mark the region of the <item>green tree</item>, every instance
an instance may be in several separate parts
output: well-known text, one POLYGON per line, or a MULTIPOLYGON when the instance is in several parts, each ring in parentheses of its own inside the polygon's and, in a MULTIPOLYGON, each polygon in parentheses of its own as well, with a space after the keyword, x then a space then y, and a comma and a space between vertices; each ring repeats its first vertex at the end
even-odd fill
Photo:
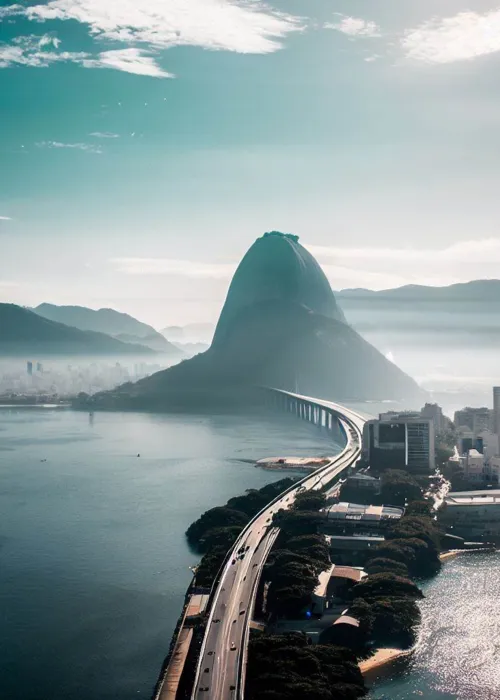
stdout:
POLYGON ((422 491, 415 479, 407 472, 400 470, 386 470, 381 477, 381 497, 383 503, 399 506, 404 506, 407 501, 417 500, 421 499, 422 491))
POLYGON ((305 491, 296 495, 295 501, 292 508, 297 511, 318 511, 326 506, 326 496, 322 493, 318 491, 305 491))
POLYGON ((198 547, 200 541, 206 533, 215 528, 234 526, 244 526, 249 520, 248 516, 241 512, 227 507, 215 507, 205 512, 198 520, 191 524, 186 532, 187 539, 191 546, 198 547))
POLYGON ((379 556, 368 560, 365 566, 365 570, 367 574, 388 573, 392 573, 403 578, 407 578, 409 574, 408 567, 404 562, 399 561, 386 557, 379 556))
POLYGON ((369 602, 371 600, 382 597, 399 597, 417 599, 423 598, 422 592, 411 580, 389 573, 381 573, 372 575, 360 583, 356 584, 351 590, 351 595, 352 599, 362 598, 369 602))
POLYGON ((217 547, 223 548, 227 551, 231 548, 241 532, 244 526, 242 525, 235 525, 227 527, 220 527, 214 528, 205 533, 200 540, 197 547, 198 551, 206 552, 212 548, 217 547))

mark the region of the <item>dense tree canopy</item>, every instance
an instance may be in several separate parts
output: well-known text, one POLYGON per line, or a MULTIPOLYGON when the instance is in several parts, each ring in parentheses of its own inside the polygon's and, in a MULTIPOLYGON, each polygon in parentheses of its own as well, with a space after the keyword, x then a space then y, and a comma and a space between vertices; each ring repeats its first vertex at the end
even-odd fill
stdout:
POLYGON ((293 509, 297 511, 317 511, 325 507, 326 503, 326 496, 322 493, 318 491, 304 491, 296 496, 293 509))
POLYGON ((213 508, 205 512, 198 520, 191 524, 186 532, 187 539, 192 546, 198 548, 200 542, 208 531, 218 528, 233 526, 243 526, 247 523, 249 519, 247 515, 239 511, 225 506, 213 508))
POLYGON ((409 574, 407 565, 404 562, 395 560, 386 556, 378 556, 369 560, 366 565, 365 568, 366 573, 370 574, 383 573, 391 573, 406 578, 409 574))
POLYGON ((297 633, 278 636, 262 636, 251 641, 250 646, 245 697, 251 700, 356 700, 366 694, 364 683, 353 653, 345 649, 319 645, 308 645, 305 635, 297 633))
POLYGON ((362 598, 368 602, 376 598, 383 597, 407 597, 417 599, 421 599, 423 595, 419 588, 411 580, 389 573, 382 573, 372 575, 360 583, 356 584, 351 590, 351 595, 353 599, 362 598))
POLYGON ((401 470, 387 470, 382 474, 381 494, 382 502, 388 505, 404 506, 407 501, 417 500, 421 499, 422 491, 419 485, 412 475, 405 471, 401 470))

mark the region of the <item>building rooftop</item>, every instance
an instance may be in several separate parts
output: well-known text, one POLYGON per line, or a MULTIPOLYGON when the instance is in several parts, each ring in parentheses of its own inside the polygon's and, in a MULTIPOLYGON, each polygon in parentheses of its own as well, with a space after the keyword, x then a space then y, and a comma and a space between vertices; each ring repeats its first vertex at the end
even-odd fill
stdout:
POLYGON ((318 579, 318 585, 314 591, 314 595, 320 597, 325 597, 327 593, 327 590, 330 579, 335 567, 333 564, 330 568, 320 573, 318 579))
POLYGON ((500 490, 492 490, 475 491, 453 492, 448 493, 445 499, 446 506, 464 506, 491 505, 493 504, 500 505, 500 490))
POLYGON ((359 582, 368 576, 362 569, 358 568, 351 567, 345 566, 339 566, 335 565, 333 571, 331 575, 332 578, 340 578, 349 579, 356 582, 359 582))
POLYGON ((379 506, 355 504, 344 502, 340 502, 329 507, 323 510, 328 521, 352 521, 375 522, 387 520, 397 520, 401 518, 404 512, 403 508, 392 507, 388 506, 379 506))
POLYGON ((344 615, 340 617, 332 624, 336 625, 345 624, 354 627, 359 627, 360 624, 358 619, 348 615, 344 615))

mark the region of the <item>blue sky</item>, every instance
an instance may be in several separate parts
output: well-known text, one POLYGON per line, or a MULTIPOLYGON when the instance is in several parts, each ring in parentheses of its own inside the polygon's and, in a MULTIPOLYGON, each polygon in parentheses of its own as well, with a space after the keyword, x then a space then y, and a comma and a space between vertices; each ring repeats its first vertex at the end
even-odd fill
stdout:
POLYGON ((500 2, 449 0, 274 0, 269 3, 223 0, 71 0, 12 3, 0 0, 0 299, 27 305, 44 301, 116 307, 159 326, 216 319, 235 265, 255 238, 271 228, 297 233, 322 263, 335 289, 362 286, 378 289, 408 283, 446 284, 480 277, 497 277, 500 261, 498 192, 500 183, 500 2))

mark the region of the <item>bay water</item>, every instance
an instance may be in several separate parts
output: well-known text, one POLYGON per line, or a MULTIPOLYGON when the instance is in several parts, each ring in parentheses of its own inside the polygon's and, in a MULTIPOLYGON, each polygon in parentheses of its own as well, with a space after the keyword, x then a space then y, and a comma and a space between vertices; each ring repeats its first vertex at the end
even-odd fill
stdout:
POLYGON ((189 550, 183 534, 190 523, 208 508, 225 503, 227 499, 285 476, 255 467, 255 459, 277 455, 318 456, 338 452, 328 433, 288 415, 268 417, 159 415, 132 413, 84 413, 67 410, 3 408, 0 412, 0 692, 1 700, 126 700, 149 698, 170 643, 191 575, 190 569, 200 558, 189 550))

